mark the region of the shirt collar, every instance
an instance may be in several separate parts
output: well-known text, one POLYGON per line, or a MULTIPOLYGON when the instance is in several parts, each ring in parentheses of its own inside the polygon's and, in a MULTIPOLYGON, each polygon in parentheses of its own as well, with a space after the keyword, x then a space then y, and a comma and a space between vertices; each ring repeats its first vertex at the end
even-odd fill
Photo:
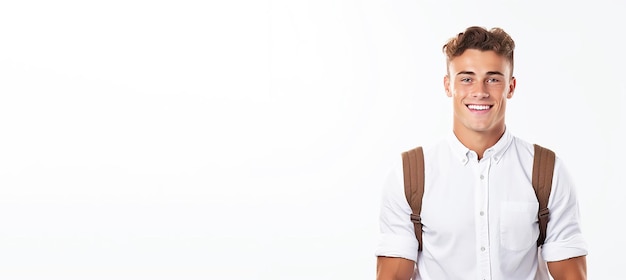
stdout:
MULTIPOLYGON (((505 152, 513 141, 513 137, 507 128, 505 132, 495 145, 485 150, 483 157, 483 159, 492 158, 496 164, 501 160, 505 152)), ((452 131, 449 133, 448 140, 452 152, 462 165, 466 165, 469 160, 470 154, 472 151, 463 145, 452 131)))

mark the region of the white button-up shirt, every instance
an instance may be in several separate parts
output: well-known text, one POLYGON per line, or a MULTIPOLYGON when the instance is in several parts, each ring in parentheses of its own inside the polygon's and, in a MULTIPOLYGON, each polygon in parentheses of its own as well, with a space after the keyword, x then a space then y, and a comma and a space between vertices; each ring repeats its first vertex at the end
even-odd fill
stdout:
POLYGON ((534 151, 533 145, 511 135, 507 130, 501 138, 493 147, 486 150, 482 159, 478 160, 477 154, 462 145, 452 133, 446 140, 424 148, 425 164, 425 187, 421 215, 423 227, 423 249, 418 255, 418 244, 410 217, 412 212, 404 194, 402 163, 400 159, 388 178, 384 190, 380 218, 381 241, 376 251, 376 256, 400 257, 416 261, 416 273, 413 279, 435 280, 450 279, 514 279, 518 280, 549 279, 545 261, 556 261, 587 254, 587 246, 581 233, 579 211, 574 185, 561 160, 557 157, 551 194, 548 205, 550 216, 544 246, 538 250, 536 243, 539 234, 538 219, 538 202, 531 183, 534 151))

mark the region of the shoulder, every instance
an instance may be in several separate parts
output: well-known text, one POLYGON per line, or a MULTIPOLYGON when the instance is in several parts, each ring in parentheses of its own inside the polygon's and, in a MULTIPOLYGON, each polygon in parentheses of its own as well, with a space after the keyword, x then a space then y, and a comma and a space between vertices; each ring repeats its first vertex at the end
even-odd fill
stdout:
POLYGON ((426 143, 422 146, 425 159, 439 159, 446 158, 442 155, 452 153, 450 145, 449 139, 445 138, 440 138, 435 140, 431 142, 426 143))
POLYGON ((513 142, 519 156, 528 156, 532 158, 536 158, 534 157, 539 155, 536 153, 540 150, 544 151, 541 153, 550 153, 554 154, 555 160, 555 170, 561 168, 563 164, 561 159, 559 157, 556 147, 554 147, 540 143, 532 143, 518 137, 514 137, 513 142))
POLYGON ((545 151, 541 153, 550 153, 550 152, 554 154, 554 179, 557 181, 560 177, 562 181, 565 177, 569 177, 567 169, 562 159, 560 158, 556 147, 555 147, 541 143, 532 143, 518 137, 513 137, 512 150, 515 150, 518 157, 520 161, 525 162, 532 163, 536 160, 538 155, 537 153, 538 149, 536 146, 545 150, 545 151))
POLYGON ((532 143, 526 140, 516 136, 513 136, 511 145, 515 148, 519 155, 523 155, 534 156, 535 150, 535 146, 534 148, 535 143, 532 143))
POLYGON ((553 153, 558 157, 554 148, 548 145, 545 145, 541 143, 532 143, 524 139, 515 136, 512 137, 511 150, 515 151, 518 156, 521 157, 534 158, 539 147, 547 152, 553 153))

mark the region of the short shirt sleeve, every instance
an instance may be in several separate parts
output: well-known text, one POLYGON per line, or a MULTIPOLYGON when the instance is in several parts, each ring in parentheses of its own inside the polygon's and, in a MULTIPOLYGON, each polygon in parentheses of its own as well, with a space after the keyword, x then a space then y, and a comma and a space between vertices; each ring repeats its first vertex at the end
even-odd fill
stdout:
POLYGON ((574 257, 582 256, 587 254, 587 244, 582 235, 579 208, 575 187, 572 179, 568 171, 560 159, 557 156, 551 194, 548 204, 550 212, 550 218, 547 229, 545 242, 541 250, 543 259, 548 262, 562 260, 574 257))
POLYGON ((418 242, 415 235, 414 226, 410 219, 411 209, 404 194, 402 167, 401 161, 398 161, 391 169, 384 183, 379 218, 380 236, 379 243, 376 250, 376 256, 399 257, 415 261, 417 261, 418 251, 418 242))

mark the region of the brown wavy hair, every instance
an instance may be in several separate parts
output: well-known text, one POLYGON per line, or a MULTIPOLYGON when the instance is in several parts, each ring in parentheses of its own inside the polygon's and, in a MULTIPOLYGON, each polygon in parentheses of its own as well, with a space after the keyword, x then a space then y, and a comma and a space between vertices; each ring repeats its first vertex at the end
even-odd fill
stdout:
POLYGON ((514 52, 515 44, 513 39, 503 29, 496 27, 487 30, 485 27, 473 26, 468 28, 463 32, 459 33, 457 36, 450 38, 446 44, 444 44, 442 49, 447 58, 446 63, 448 64, 454 58, 463 54, 464 51, 468 49, 475 49, 483 51, 494 51, 499 55, 505 57, 511 64, 511 73, 513 73, 514 52))

